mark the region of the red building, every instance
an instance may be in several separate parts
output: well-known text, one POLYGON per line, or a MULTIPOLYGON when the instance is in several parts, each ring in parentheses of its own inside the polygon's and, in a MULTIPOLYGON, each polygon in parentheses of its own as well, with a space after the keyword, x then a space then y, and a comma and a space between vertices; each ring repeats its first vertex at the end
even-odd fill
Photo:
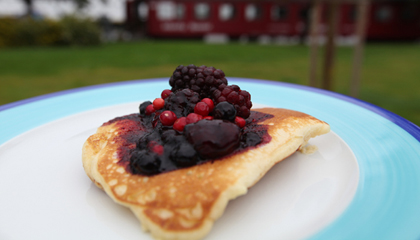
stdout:
MULTIPOLYGON (((258 1, 214 0, 195 1, 191 0, 129 0, 127 4, 127 23, 133 31, 140 30, 153 37, 202 37, 208 34, 224 34, 230 37, 236 37, 245 36, 254 37, 262 35, 294 37, 303 37, 307 35, 309 27, 309 11, 311 7, 311 1, 270 1, 262 0, 258 1)), ((415 40, 420 38, 420 3, 416 1, 372 1, 369 8, 367 31, 366 35, 367 39, 382 40, 415 40)), ((355 31, 355 22, 357 15, 355 4, 347 2, 340 4, 339 12, 338 35, 343 36, 352 36, 355 31)), ((326 16, 322 13, 321 22, 326 23, 326 16)), ((321 31, 325 31, 325 24, 321 31)))

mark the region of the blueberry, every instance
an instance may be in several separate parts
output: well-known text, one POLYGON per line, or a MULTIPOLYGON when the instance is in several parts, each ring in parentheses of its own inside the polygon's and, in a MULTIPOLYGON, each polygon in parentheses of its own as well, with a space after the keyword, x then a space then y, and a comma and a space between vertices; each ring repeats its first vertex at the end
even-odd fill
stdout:
POLYGON ((137 150, 132 153, 130 159, 130 167, 133 173, 137 174, 152 175, 158 173, 159 173, 159 169, 161 164, 161 161, 158 155, 154 153, 146 151, 147 150, 137 150))
POLYGON ((215 107, 213 111, 214 118, 218 119, 222 119, 230 121, 234 121, 236 116, 236 110, 234 106, 228 102, 219 102, 215 107))
POLYGON ((224 84, 220 84, 217 90, 212 91, 214 102, 219 103, 226 101, 234 105, 236 110, 236 115, 245 119, 250 116, 250 110, 252 106, 252 102, 250 101, 251 97, 249 93, 245 90, 241 90, 239 86, 233 85, 228 86, 224 84))
POLYGON ((155 141, 159 143, 161 138, 159 132, 155 131, 152 131, 152 132, 144 134, 138 141, 137 144, 137 148, 140 149, 145 149, 150 141, 155 141))
POLYGON ((197 153, 192 145, 187 142, 182 142, 178 147, 174 149, 171 155, 172 160, 179 166, 185 167, 187 166, 191 166, 197 163, 198 157, 197 153))
POLYGON ((158 131, 153 131, 147 135, 146 138, 147 142, 154 141, 158 141, 160 139, 160 135, 158 131))
POLYGON ((246 146, 255 146, 260 143, 261 143, 262 139, 261 138, 257 133, 253 132, 247 132, 249 133, 245 133, 242 137, 242 140, 245 142, 246 146))
POLYGON ((174 138, 175 140, 175 137, 177 133, 175 130, 169 129, 171 130, 165 130, 161 135, 162 140, 164 143, 171 142, 174 138))
POLYGON ((146 102, 141 103, 139 107, 139 111, 141 115, 144 115, 145 113, 146 107, 150 105, 151 104, 153 103, 150 101, 144 101, 146 102))

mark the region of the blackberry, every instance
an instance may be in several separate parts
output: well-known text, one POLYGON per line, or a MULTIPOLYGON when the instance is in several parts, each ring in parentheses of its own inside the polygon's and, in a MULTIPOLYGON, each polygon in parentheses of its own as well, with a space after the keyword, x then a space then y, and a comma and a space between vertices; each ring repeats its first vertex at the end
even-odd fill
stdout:
POLYGON ((218 89, 221 84, 227 85, 227 80, 223 71, 219 69, 215 69, 214 67, 208 67, 204 65, 203 66, 197 67, 192 64, 187 66, 179 65, 175 70, 170 78, 169 83, 172 88, 172 92, 182 89, 189 88, 195 92, 199 93, 200 98, 210 97, 212 92, 217 89, 218 89))
POLYGON ((165 100, 165 104, 164 108, 173 112, 174 112, 177 117, 178 118, 186 116, 190 113, 194 113, 194 108, 195 106, 200 100, 199 94, 195 92, 190 89, 183 89, 181 90, 170 94, 165 100))
POLYGON ((252 106, 251 96, 246 90, 241 90, 239 86, 235 85, 226 86, 222 84, 218 88, 217 90, 213 91, 212 96, 215 103, 216 104, 226 101, 234 105, 236 112, 237 112, 237 116, 241 117, 245 119, 250 116, 250 110, 252 106))

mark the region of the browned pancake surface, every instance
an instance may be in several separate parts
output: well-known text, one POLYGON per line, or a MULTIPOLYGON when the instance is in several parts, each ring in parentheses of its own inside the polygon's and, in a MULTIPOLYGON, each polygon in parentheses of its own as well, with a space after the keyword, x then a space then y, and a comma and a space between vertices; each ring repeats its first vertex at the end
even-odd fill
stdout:
POLYGON ((229 200, 246 193, 248 188, 255 184, 272 166, 292 154, 302 146, 306 144, 309 138, 329 132, 329 125, 324 122, 303 113, 284 109, 265 108, 255 110, 275 116, 260 123, 268 126, 268 133, 272 138, 268 144, 247 150, 218 161, 208 162, 200 165, 148 177, 127 172, 125 167, 118 163, 121 157, 117 151, 122 144, 129 148, 135 148, 135 142, 129 142, 121 138, 121 132, 134 131, 142 126, 128 125, 126 120, 117 121, 99 128, 96 134, 92 135, 86 142, 83 148, 83 165, 88 176, 112 198, 117 202, 130 208, 140 220, 143 228, 151 232, 156 239, 200 239, 208 233, 213 223, 223 212, 229 200))

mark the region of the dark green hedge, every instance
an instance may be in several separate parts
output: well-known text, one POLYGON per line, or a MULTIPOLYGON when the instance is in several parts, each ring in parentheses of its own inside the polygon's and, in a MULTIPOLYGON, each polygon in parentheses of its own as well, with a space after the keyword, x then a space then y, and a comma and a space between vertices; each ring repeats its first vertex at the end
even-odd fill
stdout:
POLYGON ((27 46, 40 46, 63 45, 96 45, 100 44, 100 30, 98 26, 95 22, 88 19, 84 19, 71 16, 67 16, 57 21, 45 19, 13 18, 0 18, 0 47, 27 46))

